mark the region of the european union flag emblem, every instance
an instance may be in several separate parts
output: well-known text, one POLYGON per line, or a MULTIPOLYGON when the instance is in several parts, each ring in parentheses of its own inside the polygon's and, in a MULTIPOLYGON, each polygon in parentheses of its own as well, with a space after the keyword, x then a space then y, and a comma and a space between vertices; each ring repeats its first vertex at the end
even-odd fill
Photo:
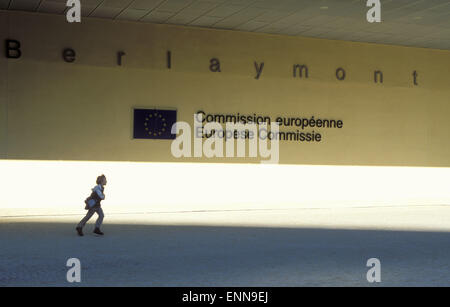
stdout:
POLYGON ((138 139, 175 139, 176 135, 171 133, 172 125, 176 123, 176 110, 145 109, 134 109, 134 121, 133 138, 138 139))

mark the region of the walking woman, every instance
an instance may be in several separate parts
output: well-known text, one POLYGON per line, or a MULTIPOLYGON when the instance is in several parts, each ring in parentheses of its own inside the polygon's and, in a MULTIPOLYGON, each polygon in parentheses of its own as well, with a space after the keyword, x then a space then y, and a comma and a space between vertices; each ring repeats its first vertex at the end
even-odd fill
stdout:
POLYGON ((107 183, 105 175, 100 175, 102 176, 98 176, 96 181, 97 185, 93 188, 91 194, 85 201, 86 205, 85 209, 88 211, 85 217, 81 220, 76 228, 77 232, 79 236, 83 236, 82 230, 85 225, 90 218, 97 212, 98 217, 96 222, 95 227, 94 233, 100 235, 105 235, 100 229, 103 221, 104 215, 103 211, 101 207, 101 201, 105 199, 104 191, 104 187, 107 183))

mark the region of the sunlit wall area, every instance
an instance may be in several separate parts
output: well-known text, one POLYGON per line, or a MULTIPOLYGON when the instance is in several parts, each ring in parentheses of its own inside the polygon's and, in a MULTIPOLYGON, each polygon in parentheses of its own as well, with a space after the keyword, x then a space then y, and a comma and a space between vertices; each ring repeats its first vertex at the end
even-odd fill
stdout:
POLYGON ((83 213, 84 202, 98 175, 105 174, 109 182, 105 188, 106 199, 103 204, 112 212, 160 212, 200 210, 314 208, 385 206, 450 204, 450 190, 447 185, 450 180, 450 168, 394 167, 328 166, 241 164, 186 163, 84 162, 58 161, 36 161, 4 160, 0 163, 0 209, 3 215, 31 214, 44 212, 48 214, 83 213))

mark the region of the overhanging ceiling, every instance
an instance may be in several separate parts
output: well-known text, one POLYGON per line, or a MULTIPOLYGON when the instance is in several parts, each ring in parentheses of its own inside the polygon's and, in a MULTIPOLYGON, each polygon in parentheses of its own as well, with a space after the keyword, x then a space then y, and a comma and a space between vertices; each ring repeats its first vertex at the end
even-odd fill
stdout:
MULTIPOLYGON (((224 29, 341 40, 411 46, 450 50, 450 0, 382 0, 382 22, 371 24, 366 21, 366 0, 81 0, 82 16, 111 19, 194 26, 224 29)), ((57 14, 65 14, 67 0, 0 0, 0 9, 9 10, 16 10, 57 14)))

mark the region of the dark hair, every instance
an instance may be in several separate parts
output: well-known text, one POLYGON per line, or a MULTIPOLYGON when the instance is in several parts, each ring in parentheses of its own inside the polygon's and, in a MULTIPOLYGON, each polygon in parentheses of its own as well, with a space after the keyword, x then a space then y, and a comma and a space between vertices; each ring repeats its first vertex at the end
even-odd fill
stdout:
POLYGON ((97 177, 96 183, 99 184, 104 180, 102 179, 106 179, 105 175, 101 174, 103 175, 97 177))

